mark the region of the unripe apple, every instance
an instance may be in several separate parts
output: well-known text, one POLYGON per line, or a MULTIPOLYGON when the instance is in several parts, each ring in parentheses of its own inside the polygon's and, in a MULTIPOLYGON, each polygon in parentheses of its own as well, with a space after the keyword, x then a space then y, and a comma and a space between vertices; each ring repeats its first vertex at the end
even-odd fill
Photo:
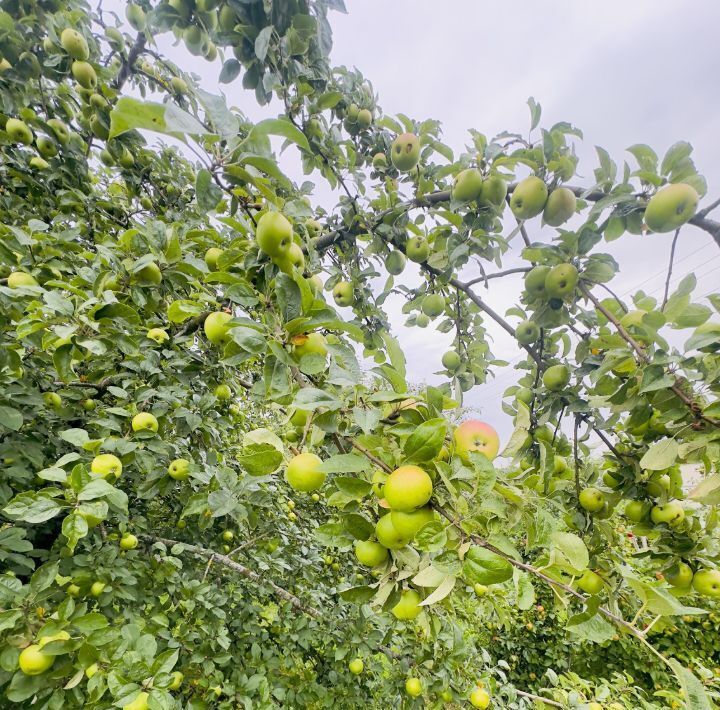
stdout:
POLYGON ((292 243, 286 252, 280 256, 272 259, 285 274, 292 275, 295 269, 302 273, 305 268, 305 256, 301 247, 296 243, 292 243))
POLYGON ((48 162, 39 156, 35 156, 30 159, 29 164, 31 168, 35 170, 42 171, 47 170, 50 166, 48 162))
POLYGON ((184 674, 179 671, 173 671, 171 675, 172 677, 171 683, 167 686, 169 690, 176 690, 180 688, 183 682, 184 678, 184 674))
POLYGON ((66 124, 60 119, 53 118, 48 120, 47 124, 53 133, 55 138, 61 145, 65 145, 69 142, 70 134, 66 124))
POLYGON ((143 691, 138 694, 134 700, 128 703, 123 706, 122 710, 148 710, 148 706, 149 694, 148 692, 143 691))
POLYGON ((190 468, 190 463, 187 459, 179 458, 172 461, 168 467, 168 475, 173 479, 179 481, 184 481, 189 478, 190 468))
POLYGON ((149 339, 154 341, 158 344, 162 344, 171 338, 165 329, 161 328, 153 328, 147 331, 146 337, 149 339))
POLYGON ((291 339, 295 354, 299 357, 311 354, 316 354, 326 358, 328 351, 326 338, 322 333, 316 332, 307 334, 303 334, 295 336, 291 339))
POLYGON ((313 491, 321 487, 325 481, 326 475, 320 468, 322 461, 317 455, 310 453, 302 453, 293 457, 287 465, 286 474, 286 479, 289 485, 295 490, 303 492, 308 492, 313 491))
POLYGON ((422 682, 419 678, 411 677, 406 680, 405 687, 406 693, 412 697, 419 697, 423 692, 423 686, 422 682))
POLYGON ((688 588, 691 586, 693 579, 693 570, 688 564, 680 561, 673 565, 669 570, 665 571, 664 576, 667 582, 674 587, 681 588, 688 588))
POLYGON ((379 498, 384 498, 384 485, 388 478, 388 474, 378 468, 373 474, 371 481, 374 494, 379 498))
POLYGON ((491 699, 490 696, 484 688, 477 687, 470 693, 470 703, 475 708, 480 708, 481 710, 485 710, 489 707, 491 699))
POLYGON ((13 289, 17 288, 38 286, 38 283, 32 275, 25 272, 15 271, 9 274, 7 282, 8 287, 13 289))
POLYGON ((399 620, 414 620, 423 610, 420 604, 422 600, 418 592, 413 589, 402 591, 400 599, 396 605, 392 609, 392 614, 399 620))
POLYGON ((420 158, 420 142, 418 137, 411 133, 405 133, 398 136, 393 142, 390 153, 392 162, 395 168, 402 172, 408 172, 414 169, 418 165, 420 158))
POLYGON ((418 327, 425 328, 429 325, 430 321, 429 317, 423 313, 420 313, 415 316, 415 323, 418 327))
POLYGON ((364 669, 364 664, 361 658, 355 658, 347 665, 351 673, 358 675, 362 673, 364 669))
POLYGON ((137 414, 133 417, 131 425, 134 432, 145 431, 155 433, 158 431, 159 425, 158 421, 154 415, 148 412, 142 412, 137 414))
POLYGON ((424 314, 431 318, 435 318, 444 312, 446 303, 443 294, 428 294, 423 299, 421 305, 421 309, 424 314))
POLYGON ((488 593, 489 589, 487 586, 479 583, 474 583, 473 589, 476 595, 481 597, 486 595, 488 593))
POLYGON ((33 132, 25 122, 19 119, 13 118, 9 118, 5 125, 5 130, 11 142, 20 144, 29 145, 33 142, 33 132))
POLYGON ((341 307, 347 307, 353 304, 354 298, 353 288, 351 283, 345 281, 341 281, 337 283, 333 289, 332 294, 336 304, 341 307))
POLYGON ((90 592, 91 596, 96 597, 100 596, 104 590, 106 586, 105 582, 99 581, 94 581, 90 588, 90 592))
POLYGON ((515 336, 519 343, 523 345, 529 345, 537 341, 540 336, 540 328, 533 320, 523 320, 517 327, 515 331, 515 336))
POLYGON ((230 340, 230 329, 228 323, 234 317, 229 313, 221 311, 209 313, 204 322, 204 331, 209 341, 215 345, 226 345, 230 340))
POLYGON ((380 171, 386 169, 388 165, 386 153, 379 152, 374 155, 372 161, 372 167, 376 170, 380 171))
POLYGON ((229 530, 225 530, 222 534, 222 540, 227 543, 231 542, 234 538, 234 534, 233 531, 229 530))
POLYGON ((20 654, 18 660, 20 670, 26 675, 30 676, 39 675, 45 672, 51 668, 56 657, 52 655, 47 655, 43 653, 39 644, 31 644, 24 649, 20 654))
POLYGON ((543 385, 550 391, 560 391, 566 388, 570 380, 570 370, 566 365, 561 364, 551 366, 544 371, 542 378, 543 385))
POLYGON ((453 433, 453 440, 455 448, 455 453, 465 460, 469 460, 469 452, 477 452, 482 454, 491 461, 497 456, 500 444, 498 435, 494 428, 486 423, 474 419, 467 420, 459 425, 453 433))
POLYGON ((53 392, 47 392, 43 394, 43 398, 45 405, 51 408, 56 409, 60 408, 62 404, 62 399, 57 393, 53 392))
POLYGON ((454 350, 450 350, 445 353, 442 357, 442 364, 449 372, 454 373, 459 369, 462 363, 460 354, 454 350))
POLYGON ((133 29, 140 32, 144 30, 146 25, 146 16, 144 10, 138 5, 134 3, 131 3, 127 5, 125 13, 126 18, 133 29))
POLYGON ((131 550, 137 548, 139 543, 138 539, 135 535, 126 532, 122 536, 120 540, 119 545, 121 549, 126 551, 131 550))
POLYGON ((373 121, 373 117, 372 112, 368 109, 361 109, 357 115, 357 124, 361 130, 365 130, 370 127, 373 121))
POLYGON ((591 570, 585 570, 577 582, 577 586, 583 591, 588 594, 594 595, 599 593, 602 589, 604 585, 603 579, 598 574, 591 570))
POLYGON ((360 564, 370 567, 375 567, 384 563, 388 558, 388 553, 387 548, 378 542, 369 540, 365 541, 357 540, 354 545, 355 549, 355 554, 360 564))
POLYGON ((548 198, 548 190, 543 180, 536 176, 529 176, 516 185, 510 200, 510 208, 517 219, 522 220, 526 220, 535 217, 543 211, 548 198))
POLYGON ((74 598, 80 597, 81 589, 76 583, 72 583, 67 586, 66 591, 67 596, 74 598))
POLYGON ((154 262, 149 263, 134 274, 140 284, 147 285, 159 285, 162 281, 162 273, 158 265, 154 262))
POLYGON ((47 136, 38 136, 36 140, 36 145, 39 153, 45 158, 52 158, 59 152, 55 141, 47 136))
POLYGON ((229 32, 233 31, 235 26, 238 22, 238 18, 234 9, 225 3, 220 9, 218 13, 218 23, 221 30, 225 32, 229 32))
POLYGON ((557 227, 565 223, 575 214, 577 203, 577 199, 574 193, 569 189, 565 187, 561 187, 554 190, 549 196, 543 212, 543 219, 546 224, 550 226, 557 227))
POLYGON ((84 410, 89 412, 93 411, 97 408, 97 404, 96 400, 90 398, 86 398, 81 401, 81 405, 84 410))
POLYGON ((256 240, 260 250, 272 258, 276 258, 285 254, 289 249, 293 241, 293 232, 292 225, 283 214, 275 211, 270 211, 262 215, 258 221, 256 229, 256 240))
POLYGON ((229 401, 232 397, 232 390, 227 384, 223 383, 216 386, 213 393, 216 398, 220 401, 229 401))
POLYGON ((422 263, 426 261, 430 253, 430 248, 429 244, 425 238, 421 236, 414 236, 406 243, 406 257, 415 263, 422 263))
POLYGON ((409 512, 427 504, 432 494, 433 486, 430 476, 422 469, 417 466, 407 465, 397 469, 390 474, 384 485, 385 498, 392 510, 409 512))
POLYGON ((530 270, 526 275, 524 281, 526 291, 534 298, 545 298, 547 294, 545 284, 547 276, 550 272, 550 267, 545 265, 537 265, 530 270))
POLYGON ((382 546, 388 549, 394 550, 403 548, 410 542, 410 538, 400 534, 395 528, 392 522, 391 516, 388 512, 380 518, 376 524, 375 529, 375 535, 382 546))
POLYGON ((396 249, 389 254, 385 260, 385 267, 388 272, 393 275, 399 275, 405 269, 406 263, 406 255, 396 249))
POLYGON ((480 204, 489 204, 498 207, 504 206, 507 194, 507 182, 501 177, 496 175, 492 175, 483 181, 480 199, 480 204))
POLYGON ((71 70, 73 76, 80 86, 89 90, 93 90, 97 85, 97 75, 92 65, 86 61, 77 60, 72 63, 71 70))
POLYGON ((657 525, 664 523, 672 527, 676 526, 682 522, 685 516, 684 510, 681 504, 677 501, 670 501, 662 505, 657 505, 652 508, 650 517, 653 523, 657 525))
POLYGON ((696 572, 693 577, 692 585, 696 592, 704 596, 715 598, 720 598, 720 571, 713 569, 704 569, 696 572))
POLYGON ((433 520, 434 516, 433 510, 430 506, 426 506, 413 511, 405 512, 393 509, 389 515, 393 526, 400 536, 412 540, 415 536, 425 525, 433 520))
POLYGON ((67 54, 75 60, 86 61, 89 57, 89 49, 88 44, 84 36, 74 29, 67 28, 62 31, 60 38, 60 42, 62 47, 67 54))
POLYGON ((601 511, 605 504, 605 496, 601 491, 593 487, 587 487, 580 492, 579 499, 580 506, 585 510, 592 513, 601 511))
POLYGON ((515 392, 515 396, 516 400, 524 403, 528 405, 531 403, 533 396, 533 391, 529 388, 525 387, 521 387, 515 392))
POLYGON ((573 264, 565 263, 553 267, 547 274, 545 282, 545 292, 549 297, 562 299, 574 292, 579 278, 577 269, 573 264))
POLYGON ((119 478, 122 473, 123 468, 120 459, 116 456, 112 454, 100 454, 93 459, 90 469, 92 473, 106 479, 115 480, 119 478))
POLYGON ((638 523, 646 520, 650 512, 651 506, 650 504, 644 501, 636 500, 632 500, 627 503, 624 511, 625 515, 630 521, 638 523))
POLYGON ((674 183, 666 186, 657 192, 650 200, 645 211, 645 222, 650 229, 655 232, 667 232, 675 230, 690 220, 695 214, 699 199, 698 193, 691 185, 684 183, 674 183))
POLYGON ((206 252, 204 256, 204 260, 207 266, 210 271, 216 271, 218 268, 218 260, 223 253, 223 250, 217 247, 210 247, 206 252))
POLYGON ((452 189, 452 198, 457 201, 468 202, 478 199, 481 194, 483 186, 483 180, 480 171, 475 168, 468 168, 458 173, 455 178, 452 189))

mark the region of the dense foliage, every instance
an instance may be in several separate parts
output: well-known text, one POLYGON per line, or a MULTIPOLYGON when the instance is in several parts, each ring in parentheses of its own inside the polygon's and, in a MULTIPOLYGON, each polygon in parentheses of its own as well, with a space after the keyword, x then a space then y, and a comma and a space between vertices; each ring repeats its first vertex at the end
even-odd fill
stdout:
POLYGON ((689 222, 720 244, 720 225, 697 205, 707 190, 686 143, 676 143, 661 160, 648 145, 630 147, 636 165, 619 168, 601 148, 593 185, 574 186, 580 130, 564 122, 540 130, 541 107, 530 99, 530 139, 511 132, 490 138, 474 130, 462 154, 442 143, 439 123, 383 114, 371 86, 358 72, 331 68, 329 10, 344 9, 341 0, 143 0, 119 16, 76 0, 0 0, 0 668, 0 687, 8 703, 37 708, 380 707, 392 704, 439 707, 711 708, 720 696, 716 599, 720 594, 717 506, 720 501, 720 323, 720 294, 708 295, 712 308, 693 300, 692 274, 660 302, 640 291, 626 304, 610 288, 618 266, 601 245, 619 238, 650 244, 655 232, 676 232, 689 222), (486 328, 492 321, 514 335, 525 356, 503 405, 517 426, 496 468, 500 443, 492 427, 462 415, 462 396, 507 364, 494 358, 486 328), (405 297, 406 325, 455 333, 453 349, 441 359, 446 385, 417 391, 383 305, 392 293, 405 297), (220 82, 264 105, 279 97, 283 115, 255 123, 201 86, 188 66, 217 61, 220 82), (327 182, 340 197, 332 208, 313 205, 314 183, 293 184, 272 147, 298 152, 308 178, 327 182), (508 273, 524 273, 524 288, 502 316, 485 304, 481 290, 508 273), (171 32, 187 51, 183 67, 158 54, 152 41, 171 32), (704 480, 690 492, 681 464, 697 464, 704 480), (553 240, 532 239, 541 222, 553 230, 553 240), (520 254, 524 265, 501 271, 503 262, 520 254))

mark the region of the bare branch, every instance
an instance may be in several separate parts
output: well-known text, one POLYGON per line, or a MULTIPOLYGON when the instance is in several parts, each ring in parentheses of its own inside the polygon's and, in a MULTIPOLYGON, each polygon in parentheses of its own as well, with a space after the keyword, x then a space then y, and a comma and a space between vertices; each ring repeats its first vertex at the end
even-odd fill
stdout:
POLYGON ((667 304, 669 293, 670 282, 673 270, 673 265, 676 247, 681 228, 678 228, 675 233, 672 243, 668 271, 665 284, 664 295, 660 311, 664 311, 667 304))

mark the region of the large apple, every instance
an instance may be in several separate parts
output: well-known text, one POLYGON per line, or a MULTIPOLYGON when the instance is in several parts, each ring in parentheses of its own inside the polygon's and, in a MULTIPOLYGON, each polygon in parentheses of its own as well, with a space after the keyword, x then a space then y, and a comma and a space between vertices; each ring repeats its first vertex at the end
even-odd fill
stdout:
POLYGON ((9 138, 12 142, 26 145, 30 145, 33 140, 33 135, 32 131, 26 123, 19 119, 11 118, 6 121, 5 130, 9 138))
POLYGON ((392 609, 392 613, 398 620, 414 620, 422 611, 420 604, 422 600, 419 593, 413 589, 409 589, 402 592, 400 599, 392 609))
POLYGON ((385 260, 385 267, 388 272, 393 275, 398 275, 403 272, 406 264, 406 255, 396 249, 389 254, 385 260))
POLYGON ((90 468, 91 472, 103 478, 113 480, 119 478, 122 473, 123 468, 120 459, 116 456, 112 454, 100 454, 93 459, 90 468))
POLYGON ((67 126, 62 120, 55 118, 47 120, 47 125, 51 130, 56 140, 62 145, 66 145, 70 139, 70 133, 67 126))
POLYGON ((39 644, 31 644, 24 649, 20 654, 18 659, 20 670, 26 675, 32 676, 41 674, 48 670, 53 664, 56 657, 53 655, 48 655, 43 653, 39 644))
POLYGON ((478 687, 470 693, 470 703, 475 708, 480 708, 481 710, 485 710, 489 707, 491 700, 490 696, 484 688, 478 687))
POLYGON ((444 312, 446 303, 443 295, 436 293, 425 295, 421 304, 421 309, 424 314, 431 318, 435 318, 444 312))
POLYGON ((168 468, 168 475, 175 480, 180 481, 184 481, 188 479, 190 470, 190 463, 187 459, 179 458, 171 462, 168 468))
POLYGON ((392 519, 390 513, 386 513, 377 522, 375 528, 375 535, 382 546, 388 549, 400 549, 408 544, 411 538, 399 533, 392 523, 392 519))
POLYGON ((73 76, 80 86, 89 90, 94 90, 97 85, 97 75, 94 68, 89 62, 76 60, 72 64, 71 69, 73 76))
POLYGON ((150 262, 150 263, 138 270, 135 274, 135 276, 138 282, 143 285, 159 285, 162 281, 162 273, 158 265, 154 262, 150 262))
POLYGON ((418 697, 422 694, 423 690, 423 686, 422 682, 419 678, 411 677, 406 680, 405 687, 406 693, 412 697, 418 697))
POLYGON ((673 527, 681 523, 685 517, 685 513, 681 504, 677 501, 670 501, 664 504, 654 506, 651 511, 650 517, 654 524, 666 524, 673 527))
POLYGON ((645 211, 645 222, 653 232, 667 232, 675 230, 690 220, 695 214, 699 199, 698 193, 691 185, 684 183, 674 183, 666 186, 657 192, 650 200, 645 211))
POLYGON ((696 572, 693 576, 692 585, 696 592, 704 596, 715 598, 720 598, 720 571, 715 569, 704 569, 696 572))
POLYGON ((450 350, 445 353, 442 357, 442 364, 449 372, 454 373, 459 369, 462 363, 461 357, 456 350, 450 350))
POLYGON ((390 153, 392 162, 395 168, 402 172, 408 172, 414 169, 418 164, 420 157, 420 142, 418 137, 411 133, 405 133, 400 135, 393 141, 390 153))
POLYGON ((598 512, 602 510, 605 504, 605 496, 601 491, 593 487, 587 487, 580 492, 579 499, 580 506, 585 510, 589 512, 598 512))
POLYGON ((348 663, 348 668, 352 674, 357 675, 361 674, 364 669, 364 664, 363 660, 359 658, 355 658, 348 663))
POLYGON ((491 461, 497 456, 500 444, 498 435, 494 428, 488 424, 477 420, 467 420, 458 426, 453 433, 453 438, 456 454, 468 461, 468 454, 472 451, 483 454, 491 461))
POLYGON ((148 431, 147 432, 157 433, 159 426, 158 421, 154 415, 148 412, 142 412, 137 414, 133 417, 131 425, 134 432, 148 431))
POLYGON ((481 194, 483 186, 483 179, 480 171, 475 168, 468 168, 458 173, 455 178, 452 189, 452 199, 464 202, 469 202, 477 199, 481 194))
POLYGON ((496 175, 492 175, 483 181, 480 199, 481 203, 494 205, 496 207, 502 207, 505 203, 507 192, 507 182, 502 178, 496 175))
POLYGON ((516 327, 515 336, 519 343, 523 345, 529 345, 537 341, 540 336, 540 328, 533 320, 524 320, 516 327))
POLYGON ((434 512, 430 506, 425 506, 414 511, 406 512, 396 510, 392 510, 390 514, 391 521, 393 526, 400 536, 406 537, 408 540, 412 540, 415 536, 425 525, 433 520, 434 516, 434 512))
POLYGON ((274 261, 283 272, 291 276, 294 270, 298 270, 299 272, 303 272, 305 268, 305 256, 301 248, 298 244, 293 242, 284 254, 274 258, 274 261))
POLYGON ((599 593, 602 589, 604 585, 603 579, 598 574, 591 570, 585 570, 577 582, 577 586, 583 591, 588 594, 594 595, 599 593))
POLYGON ((517 219, 522 220, 526 220, 535 217, 543 211, 548 198, 548 190, 543 180, 536 176, 529 176, 520 182, 515 188, 510 199, 510 208, 517 219))
POLYGON ((545 292, 549 297, 562 299, 574 292, 578 282, 578 272, 576 266, 566 263, 553 267, 547 274, 545 282, 545 292))
POLYGON ((88 44, 83 35, 76 30, 71 28, 65 28, 60 35, 60 42, 62 47, 67 54, 74 59, 84 61, 89 58, 89 49, 88 44))
POLYGON ((291 340, 295 354, 300 357, 311 354, 316 354, 326 358, 328 351, 326 337, 321 333, 317 332, 313 332, 308 334, 302 334, 294 336, 291 340))
POLYGON ((119 544, 120 548, 125 551, 131 550, 137 548, 139 542, 137 537, 133 534, 127 532, 122 535, 119 544))
POLYGON ((360 564, 370 567, 375 567, 384 563, 388 558, 388 551, 387 547, 378 542, 369 540, 365 541, 359 540, 355 542, 355 553, 360 564))
POLYGON ((565 187, 561 187, 554 190, 549 196, 543 212, 543 221, 550 226, 557 227, 565 223, 575 214, 577 199, 574 193, 569 189, 565 187))
POLYGON ((546 297, 545 282, 550 271, 550 267, 546 265, 537 265, 530 270, 526 275, 524 281, 526 291, 534 298, 542 298, 546 297))
POLYGON ((317 455, 310 453, 302 453, 293 457, 287 465, 286 474, 286 479, 288 483, 295 491, 308 492, 316 490, 322 486, 327 475, 319 469, 323 462, 317 455))
POLYGON ((347 307, 353 304, 354 298, 354 293, 352 284, 346 281, 340 281, 334 286, 332 293, 335 303, 341 307, 347 307))
POLYGON ((229 327, 228 322, 234 317, 230 314, 222 311, 218 311, 209 314, 205 319, 204 324, 204 331, 209 341, 215 345, 224 345, 230 340, 229 327))
POLYGON ((559 364, 548 367, 543 374, 542 379, 543 384, 549 391, 558 391, 562 390, 568 385, 570 378, 570 370, 565 364, 559 364))
POLYGON ((159 345, 167 341, 170 337, 168 333, 162 328, 152 328, 147 331, 146 337, 151 340, 155 341, 159 345))
POLYGON ((416 263, 422 263, 426 261, 430 252, 429 244, 425 238, 421 236, 414 236, 408 240, 405 250, 407 258, 416 263))
POLYGON ((384 486, 385 499, 392 510, 407 512, 412 511, 427 504, 431 497, 433 489, 432 479, 423 469, 413 465, 406 465, 394 470, 388 477, 384 486))
POLYGON ((284 215, 278 212, 270 211, 261 216, 257 223, 256 232, 256 240, 260 250, 272 258, 276 258, 285 254, 289 249, 293 241, 293 229, 291 224, 284 215))

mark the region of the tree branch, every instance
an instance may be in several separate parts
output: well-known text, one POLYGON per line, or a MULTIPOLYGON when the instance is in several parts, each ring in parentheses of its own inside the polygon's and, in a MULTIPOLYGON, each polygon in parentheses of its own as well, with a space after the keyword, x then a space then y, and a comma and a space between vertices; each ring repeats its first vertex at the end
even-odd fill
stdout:
POLYGON ((669 293, 670 282, 673 270, 673 265, 676 247, 681 228, 678 228, 675 233, 672 243, 668 271, 665 284, 664 295, 660 311, 664 311, 667 304, 669 293))
POLYGON ((146 37, 144 33, 137 34, 135 41, 128 54, 127 60, 124 62, 116 79, 115 86, 116 90, 120 90, 133 72, 134 65, 145 46, 146 41, 146 37))

